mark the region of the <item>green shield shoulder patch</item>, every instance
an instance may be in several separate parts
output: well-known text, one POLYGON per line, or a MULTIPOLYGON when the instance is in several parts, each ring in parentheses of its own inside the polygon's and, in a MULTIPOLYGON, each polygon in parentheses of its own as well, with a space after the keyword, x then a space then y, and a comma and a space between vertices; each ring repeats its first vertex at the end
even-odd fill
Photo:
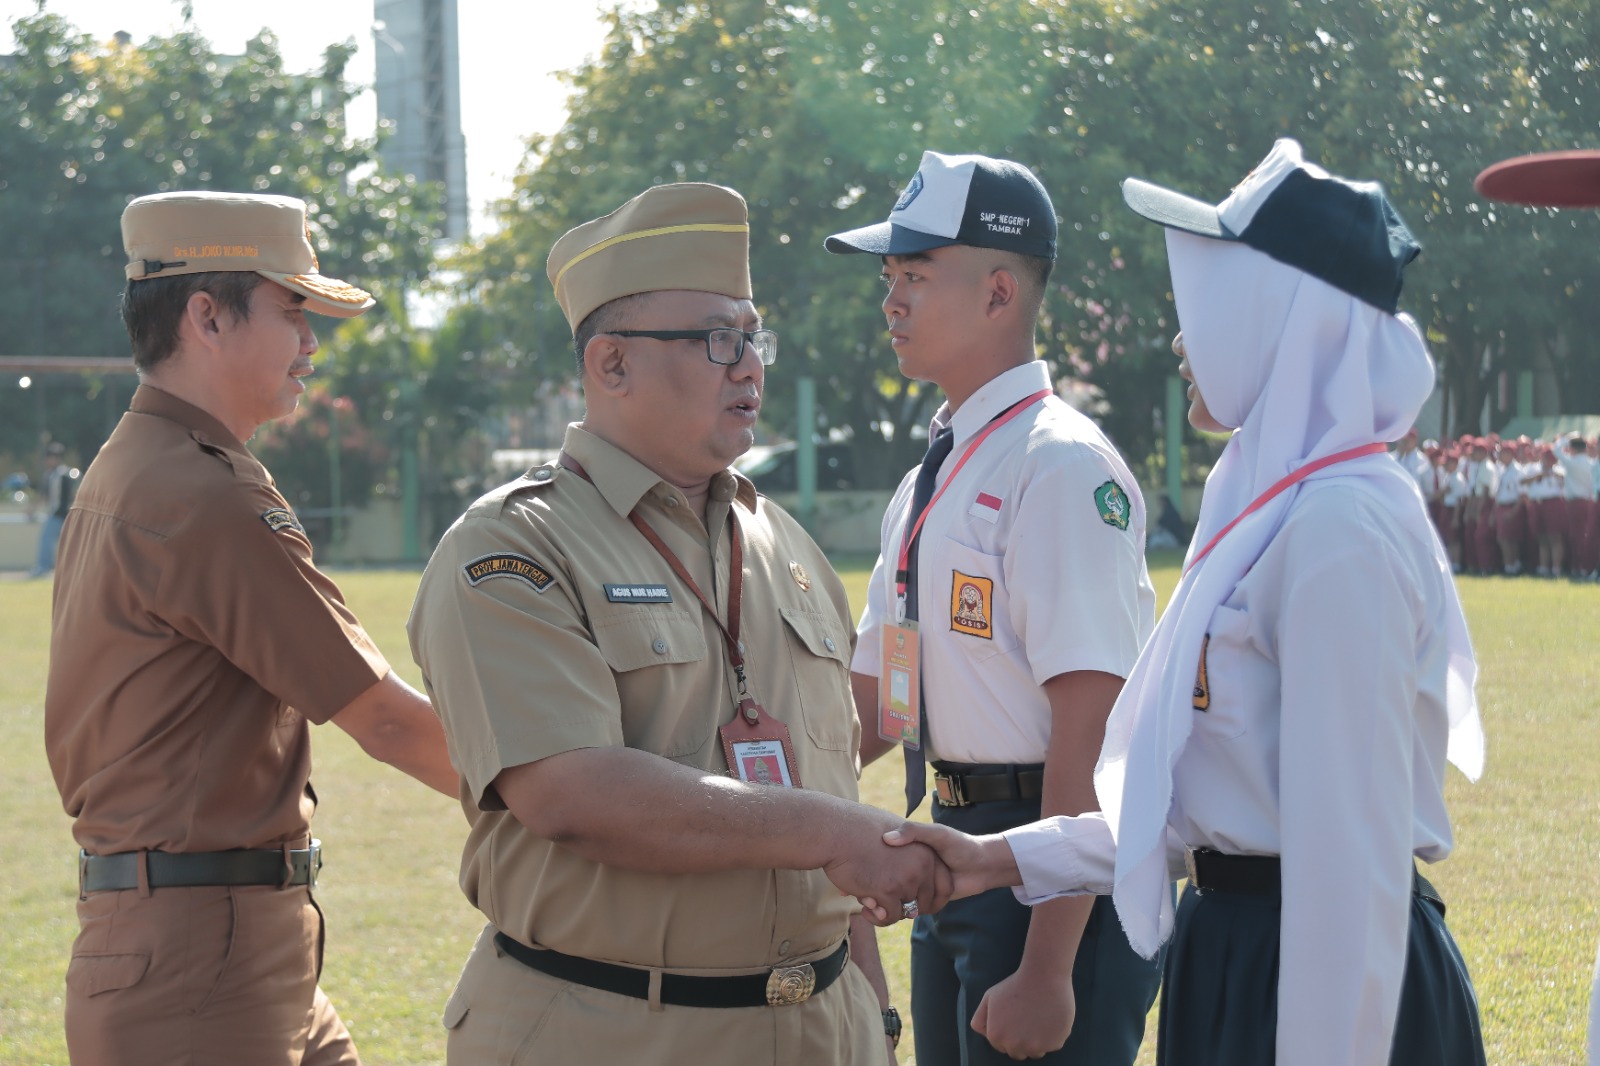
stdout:
POLYGON ((1128 497, 1114 480, 1108 480, 1094 491, 1094 498, 1097 509, 1102 521, 1121 530, 1127 530, 1131 514, 1131 507, 1128 497))

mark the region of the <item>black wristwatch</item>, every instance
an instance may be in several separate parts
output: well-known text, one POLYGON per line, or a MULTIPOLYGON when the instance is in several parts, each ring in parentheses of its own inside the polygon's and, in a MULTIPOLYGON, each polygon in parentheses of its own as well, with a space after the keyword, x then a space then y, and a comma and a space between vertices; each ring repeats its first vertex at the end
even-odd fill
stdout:
POLYGON ((902 1034, 902 1023, 896 1007, 891 1006, 882 1010, 882 1016, 885 1035, 889 1038, 892 1047, 897 1048, 902 1034))

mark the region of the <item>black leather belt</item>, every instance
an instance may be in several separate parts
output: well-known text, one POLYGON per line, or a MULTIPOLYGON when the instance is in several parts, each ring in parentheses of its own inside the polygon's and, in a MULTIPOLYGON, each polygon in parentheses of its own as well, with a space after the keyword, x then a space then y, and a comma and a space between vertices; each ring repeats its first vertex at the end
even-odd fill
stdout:
MULTIPOLYGON (((659 1001, 664 1004, 695 1007, 732 1007, 783 1006, 802 1002, 828 988, 842 973, 849 958, 847 939, 830 955, 814 962, 776 968, 766 973, 730 976, 708 976, 661 973, 659 1001)), ((648 999, 651 971, 587 959, 548 950, 531 948, 498 931, 494 941, 504 953, 530 968, 562 980, 639 999, 648 999)))
MULTIPOLYGON (((1281 865, 1278 856, 1250 856, 1230 855, 1210 849, 1186 849, 1186 867, 1190 884, 1200 891, 1214 891, 1263 896, 1281 895, 1281 865)), ((1429 881, 1414 866, 1413 893, 1442 904, 1442 899, 1429 881)))
POLYGON ((1042 764, 963 764, 935 761, 935 797, 940 806, 959 807, 987 802, 1032 799, 1041 797, 1044 774, 1042 764))
POLYGON ((1245 856, 1225 854, 1211 849, 1191 849, 1186 850, 1186 867, 1190 884, 1201 891, 1218 891, 1257 895, 1278 895, 1281 890, 1280 859, 1275 856, 1245 856))
POLYGON ((149 888, 257 885, 314 886, 322 861, 320 841, 313 840, 307 850, 264 849, 190 853, 128 852, 96 857, 80 850, 80 894, 139 888, 139 863, 142 855, 147 863, 149 888))

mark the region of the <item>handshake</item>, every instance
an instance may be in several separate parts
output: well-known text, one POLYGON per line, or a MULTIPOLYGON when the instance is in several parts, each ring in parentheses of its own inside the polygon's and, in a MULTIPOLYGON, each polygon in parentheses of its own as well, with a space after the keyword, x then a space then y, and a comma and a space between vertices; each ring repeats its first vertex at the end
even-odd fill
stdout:
POLYGON ((973 895, 994 888, 1021 884, 1021 876, 1009 844, 1000 835, 971 836, 945 826, 899 821, 879 811, 860 808, 865 815, 851 820, 838 834, 834 860, 822 867, 832 882, 845 894, 856 896, 862 905, 864 918, 881 927, 922 913, 935 914, 951 900, 973 895))

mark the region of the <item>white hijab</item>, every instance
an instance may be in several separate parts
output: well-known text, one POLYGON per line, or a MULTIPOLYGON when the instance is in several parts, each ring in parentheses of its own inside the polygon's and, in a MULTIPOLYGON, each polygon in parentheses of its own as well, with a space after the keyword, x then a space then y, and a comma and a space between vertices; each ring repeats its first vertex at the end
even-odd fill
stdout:
MULTIPOLYGON (((1417 327, 1408 317, 1391 315, 1245 245, 1167 229, 1167 243, 1178 316, 1192 372, 1208 408, 1222 424, 1238 427, 1209 477, 1187 564, 1214 536, 1275 482, 1311 462, 1367 443, 1396 441, 1410 427, 1434 385, 1434 368, 1417 327)), ((1187 569, 1112 711, 1095 778, 1097 795, 1117 844, 1113 899, 1132 947, 1150 958, 1170 934, 1173 922, 1164 830, 1172 798, 1172 772, 1193 726, 1192 691, 1203 638, 1214 612, 1258 559, 1280 527, 1300 489, 1296 484, 1234 527, 1209 554, 1187 569)), ((1305 481, 1339 478, 1379 497, 1413 535, 1430 545, 1449 589, 1449 759, 1474 780, 1483 768, 1484 742, 1473 689, 1477 668, 1449 566, 1414 480, 1384 453, 1333 464, 1308 476, 1305 481)))

